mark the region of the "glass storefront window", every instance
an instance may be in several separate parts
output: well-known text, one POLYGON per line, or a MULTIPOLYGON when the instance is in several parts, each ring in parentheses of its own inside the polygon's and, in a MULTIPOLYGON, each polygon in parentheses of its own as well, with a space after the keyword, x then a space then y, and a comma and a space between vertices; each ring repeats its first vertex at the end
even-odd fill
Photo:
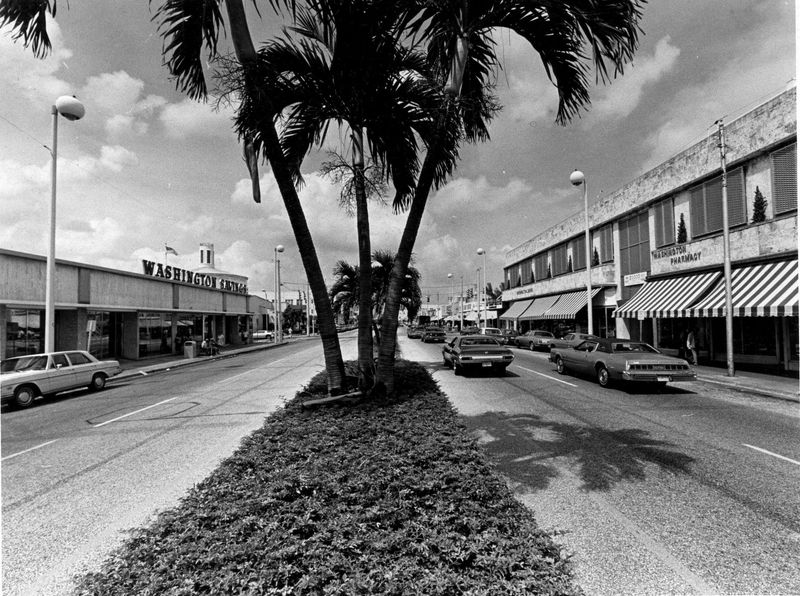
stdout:
POLYGON ((139 315, 139 356, 144 357, 172 353, 172 313, 155 313, 141 312, 139 315))
POLYGON ((3 357, 11 357, 44 352, 44 331, 41 324, 44 318, 43 311, 35 310, 11 309, 8 313, 8 317, 6 325, 6 353, 3 357))

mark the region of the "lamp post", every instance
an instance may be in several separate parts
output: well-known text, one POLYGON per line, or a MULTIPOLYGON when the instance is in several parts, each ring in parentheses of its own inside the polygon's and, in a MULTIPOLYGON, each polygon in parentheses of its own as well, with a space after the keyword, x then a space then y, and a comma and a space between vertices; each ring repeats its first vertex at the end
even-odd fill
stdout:
POLYGON ((717 121, 718 129, 720 156, 722 172, 722 204, 723 226, 723 262, 725 297, 726 356, 727 374, 730 378, 735 376, 733 357, 733 342, 732 289, 730 245, 729 219, 727 189, 727 179, 726 150, 724 138, 724 128, 722 119, 717 121))
POLYGON ((463 328, 463 315, 464 293, 464 278, 463 275, 460 276, 461 286, 459 301, 459 315, 460 315, 459 333, 463 328))
POLYGON ((284 245, 277 245, 274 249, 275 277, 275 301, 274 305, 275 315, 275 335, 274 339, 276 344, 282 342, 282 325, 280 320, 281 316, 280 307, 281 309, 281 302, 280 261, 278 258, 278 253, 284 252, 284 245))
POLYGON ((454 314, 455 302, 454 298, 453 281, 453 274, 448 272, 447 277, 450 281, 450 316, 451 318, 450 323, 452 328, 452 318, 454 314))
POLYGON ((486 283, 486 251, 482 248, 477 248, 477 254, 483 256, 483 284, 481 288, 479 288, 480 292, 479 297, 479 314, 480 312, 480 298, 482 295, 483 301, 483 314, 484 326, 488 326, 487 313, 487 297, 485 293, 486 283))
POLYGON ((51 153, 51 195, 49 221, 49 243, 47 256, 45 314, 45 352, 51 352, 55 350, 55 247, 56 223, 56 198, 58 115, 60 114, 68 120, 73 121, 81 119, 85 114, 85 109, 82 103, 72 96, 59 96, 51 108, 51 113, 53 117, 53 137, 51 153))
POLYGON ((590 237, 588 207, 588 184, 583 173, 578 170, 574 170, 570 176, 570 182, 575 186, 583 185, 584 211, 585 235, 586 283, 587 297, 587 334, 593 334, 593 323, 592 300, 591 290, 592 285, 591 268, 590 245, 590 237))

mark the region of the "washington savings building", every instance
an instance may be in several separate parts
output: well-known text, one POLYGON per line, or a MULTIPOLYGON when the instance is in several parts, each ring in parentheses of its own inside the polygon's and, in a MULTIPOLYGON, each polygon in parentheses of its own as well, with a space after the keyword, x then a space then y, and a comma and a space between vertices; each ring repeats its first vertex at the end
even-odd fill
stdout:
MULTIPOLYGON (((191 270, 145 260, 139 274, 56 259, 55 320, 55 350, 86 349, 99 358, 139 359, 167 354, 182 354, 185 341, 202 341, 203 337, 212 337, 225 344, 238 344, 246 340, 255 315, 262 309, 264 300, 248 295, 247 278, 214 269, 214 250, 212 244, 200 244, 200 268, 191 270)), ((0 340, 0 354, 3 358, 42 352, 44 348, 46 257, 0 249, 0 323, 6 331, 0 340)))
MULTIPOLYGON (((668 353, 676 354, 689 328, 695 331, 699 361, 726 363, 725 301, 721 162, 718 131, 589 207, 592 314, 594 334, 647 341, 668 353)), ((779 371, 798 371, 798 317, 797 128, 796 88, 792 88, 724 126, 730 241, 734 362, 779 371)), ((587 330, 587 282, 584 215, 582 211, 507 252, 504 275, 502 326, 526 330, 535 328, 561 332, 587 330)))

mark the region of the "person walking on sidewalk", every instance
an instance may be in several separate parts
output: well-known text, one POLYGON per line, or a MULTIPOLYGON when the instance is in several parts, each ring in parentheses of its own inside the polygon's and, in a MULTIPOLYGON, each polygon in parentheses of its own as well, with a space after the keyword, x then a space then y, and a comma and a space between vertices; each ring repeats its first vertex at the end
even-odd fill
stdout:
POLYGON ((697 356, 694 330, 689 329, 687 335, 686 342, 687 356, 687 360, 690 360, 690 363, 695 366, 697 365, 697 356))

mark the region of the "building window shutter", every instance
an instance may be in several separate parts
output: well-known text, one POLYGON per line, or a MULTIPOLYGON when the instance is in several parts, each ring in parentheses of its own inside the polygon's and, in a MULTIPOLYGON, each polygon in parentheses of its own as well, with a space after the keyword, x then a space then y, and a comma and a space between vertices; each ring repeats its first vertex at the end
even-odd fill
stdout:
POLYGON ((772 175, 774 215, 776 215, 797 209, 797 147, 795 143, 772 154, 772 175))
POLYGON ((576 271, 586 268, 585 249, 586 245, 585 240, 585 235, 575 239, 572 244, 572 252, 573 270, 576 271))
POLYGON ((747 216, 744 192, 743 175, 743 170, 739 168, 729 174, 727 180, 727 189, 729 224, 730 227, 747 224, 747 216))
POLYGON ((655 215, 655 222, 656 244, 657 249, 664 246, 673 244, 675 240, 674 236, 675 232, 674 225, 673 202, 671 198, 656 205, 654 209, 655 215))

